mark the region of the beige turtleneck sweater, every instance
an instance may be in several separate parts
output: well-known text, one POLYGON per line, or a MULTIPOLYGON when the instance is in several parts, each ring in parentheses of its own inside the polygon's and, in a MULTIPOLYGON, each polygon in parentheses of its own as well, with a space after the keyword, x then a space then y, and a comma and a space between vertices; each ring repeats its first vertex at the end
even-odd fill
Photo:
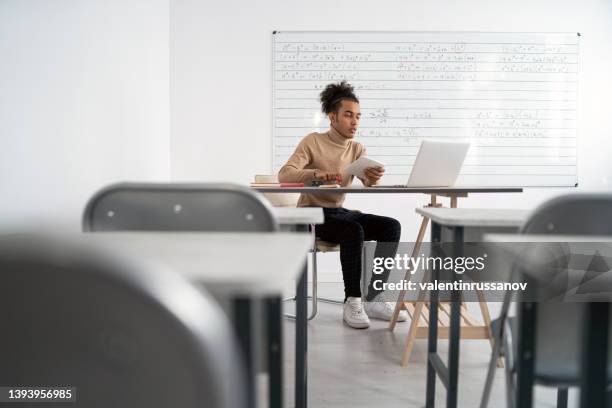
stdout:
MULTIPOLYGON (((299 182, 309 186, 314 177, 314 171, 340 173, 343 168, 365 154, 365 148, 359 143, 341 136, 335 129, 331 128, 327 133, 312 133, 303 138, 285 164, 279 171, 278 176, 279 182, 299 182)), ((345 194, 301 194, 297 207, 321 207, 334 208, 341 207, 345 198, 345 194)), ((353 180, 353 176, 343 178, 341 186, 349 186, 353 180)))

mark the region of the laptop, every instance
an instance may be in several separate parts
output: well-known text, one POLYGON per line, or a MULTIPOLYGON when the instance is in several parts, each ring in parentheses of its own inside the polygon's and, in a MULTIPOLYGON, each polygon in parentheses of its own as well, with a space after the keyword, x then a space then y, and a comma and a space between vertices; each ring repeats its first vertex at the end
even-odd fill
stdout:
POLYGON ((470 145, 469 143, 455 142, 444 142, 422 141, 408 181, 405 185, 376 185, 372 187, 445 187, 454 185, 460 171, 470 145))

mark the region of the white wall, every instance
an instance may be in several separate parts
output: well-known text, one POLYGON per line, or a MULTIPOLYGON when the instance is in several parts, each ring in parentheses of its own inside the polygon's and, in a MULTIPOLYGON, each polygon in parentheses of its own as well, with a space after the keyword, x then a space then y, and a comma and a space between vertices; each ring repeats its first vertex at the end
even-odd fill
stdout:
MULTIPOLYGON (((612 48, 608 42, 612 35, 612 6, 607 0, 567 1, 487 1, 483 0, 422 2, 389 0, 372 7, 372 1, 313 0, 306 2, 228 0, 223 2, 187 0, 94 0, 82 1, 4 0, 0 7, 0 224, 34 218, 57 221, 76 227, 86 199, 102 185, 119 180, 161 180, 226 180, 246 183, 256 173, 268 173, 271 168, 271 31, 276 30, 469 30, 514 31, 578 31, 582 32, 579 125, 579 165, 580 189, 610 190, 612 183, 611 139, 612 133, 608 99, 612 89, 612 48)), ((351 196, 346 205, 399 218, 404 227, 403 240, 413 239, 418 224, 412 209, 425 201, 423 196, 404 196, 375 201, 371 196, 351 196)), ((462 206, 531 207, 564 189, 533 189, 523 194, 475 196, 462 201, 462 206)))
POLYGON ((2 0, 0 7, 0 225, 41 222, 61 225, 70 229, 79 229, 82 210, 89 196, 103 185, 120 180, 167 180, 169 176, 169 45, 168 0, 63 0, 59 1, 31 0, 2 0))
MULTIPOLYGON (((612 190, 612 116, 609 100, 612 90, 612 3, 606 0, 573 1, 569 0, 528 1, 446 0, 421 2, 400 0, 388 0, 376 3, 370 1, 314 0, 299 2, 272 0, 257 2, 234 0, 214 2, 199 0, 173 0, 170 6, 171 94, 171 177, 176 180, 226 180, 247 183, 254 173, 268 173, 271 169, 272 138, 271 105, 271 34, 273 30, 409 30, 558 31, 582 32, 579 101, 579 190, 612 190)), ((425 203, 425 196, 388 196, 383 200, 363 195, 354 195, 347 199, 346 206, 397 217, 403 224, 403 241, 414 240, 418 221, 413 212, 414 207, 425 203)), ((550 196, 577 189, 531 189, 522 194, 473 196, 459 203, 463 206, 531 208, 550 196)))

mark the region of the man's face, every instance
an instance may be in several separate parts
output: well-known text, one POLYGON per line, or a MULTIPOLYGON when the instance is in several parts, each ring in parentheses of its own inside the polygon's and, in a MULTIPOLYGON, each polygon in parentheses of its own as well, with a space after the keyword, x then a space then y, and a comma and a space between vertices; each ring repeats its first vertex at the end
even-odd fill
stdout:
POLYGON ((333 112, 329 114, 331 125, 333 127, 344 137, 350 139, 354 137, 358 128, 361 115, 359 103, 351 101, 343 100, 340 107, 337 112, 333 112))

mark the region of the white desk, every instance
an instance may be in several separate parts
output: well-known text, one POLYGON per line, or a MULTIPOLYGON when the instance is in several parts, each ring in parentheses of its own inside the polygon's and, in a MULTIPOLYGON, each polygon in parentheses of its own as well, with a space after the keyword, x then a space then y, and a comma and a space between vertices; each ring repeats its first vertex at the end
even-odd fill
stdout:
MULTIPOLYGON (((480 235, 472 234, 476 237, 473 241, 479 241, 483 230, 490 230, 517 231, 524 224, 530 212, 525 210, 503 209, 469 209, 428 207, 415 209, 417 213, 431 220, 431 242, 444 242, 443 229, 451 231, 450 239, 454 242, 455 254, 461 254, 468 231, 476 229, 480 235)), ((446 367, 437 353, 438 324, 430 324, 428 328, 428 354, 426 397, 426 407, 434 407, 436 375, 439 375, 446 385, 447 393, 446 406, 450 408, 457 408, 459 356, 459 342, 462 326, 461 295, 460 291, 452 291, 451 296, 451 305, 448 317, 450 321, 448 332, 449 346, 448 364, 446 367)), ((490 316, 484 296, 478 294, 481 312, 485 323, 481 326, 474 325, 467 321, 464 327, 464 331, 470 330, 476 333, 468 337, 491 339, 490 326, 490 316)), ((407 363, 416 333, 418 328, 423 302, 416 302, 403 363, 407 363)), ((433 290, 430 295, 429 316, 428 322, 438 322, 439 297, 438 290, 433 290)), ((433 270, 431 280, 437 280, 439 271, 433 270)), ((401 292, 400 301, 405 296, 401 292)))
MULTIPOLYGON (((190 280, 202 284, 218 299, 235 299, 239 297, 264 297, 279 298, 266 301, 270 322, 281 318, 280 296, 288 281, 294 279, 298 282, 296 296, 296 406, 305 407, 307 388, 307 305, 305 257, 312 245, 312 236, 307 232, 309 224, 321 224, 324 220, 322 208, 289 208, 273 208, 279 224, 304 233, 179 233, 168 232, 156 233, 115 232, 87 234, 87 239, 129 256, 136 256, 167 265, 186 275, 190 280)), ((268 341, 276 356, 282 355, 281 327, 271 327, 275 340, 268 341)), ((282 400, 281 390, 275 389, 270 391, 271 399, 282 400)), ((281 384, 282 378, 271 379, 270 387, 281 384)), ((280 358, 268 364, 279 366, 280 358)))
POLYGON ((523 225, 531 211, 527 210, 509 209, 484 209, 462 208, 416 208, 416 212, 421 215, 428 217, 432 221, 445 226, 482 227, 492 227, 496 228, 505 227, 511 227, 518 228, 523 225))
MULTIPOLYGON (((297 280, 296 291, 296 337, 295 392, 295 408, 307 408, 307 381, 308 377, 307 358, 307 337, 308 333, 307 326, 307 266, 305 262, 300 278, 297 280)), ((290 230, 295 231, 307 232, 311 224, 322 224, 324 221, 324 216, 322 208, 314 207, 275 207, 274 212, 280 225, 282 226, 289 227, 290 230)), ((274 309, 280 313, 280 304, 274 309)), ((276 405, 281 407, 282 403, 276 405)))
POLYGON ((187 277, 190 281, 202 284, 215 296, 226 297, 248 296, 252 297, 280 295, 290 280, 298 278, 302 271, 305 257, 311 247, 311 237, 308 233, 248 232, 233 233, 217 232, 180 232, 99 232, 83 234, 82 238, 87 242, 121 255, 164 265, 187 277))
MULTIPOLYGON (((270 376, 269 387, 270 407, 282 407, 283 377, 281 313, 280 305, 282 293, 289 281, 293 279, 300 281, 305 272, 306 256, 312 244, 310 233, 254 232, 227 233, 223 232, 100 232, 79 235, 77 239, 120 257, 167 267, 183 275, 192 282, 203 285, 218 299, 231 301, 233 318, 247 367, 249 405, 255 407, 256 400, 255 376, 258 371, 253 342, 253 320, 251 303, 253 298, 264 298, 266 302, 266 318, 268 369, 270 376)), ((304 350, 295 360, 305 359, 305 347, 300 343, 296 350, 304 350)), ((303 310, 303 321, 307 313, 303 310)))
POLYGON ((324 221, 324 216, 322 208, 316 207, 274 207, 274 214, 281 225, 317 224, 322 224, 324 221))
MULTIPOLYGON (((517 232, 526 220, 530 212, 526 210, 506 209, 443 208, 439 207, 415 208, 416 213, 422 216, 424 220, 430 220, 432 224, 432 234, 435 228, 440 235, 436 238, 441 241, 454 240, 453 234, 457 231, 461 233, 462 240, 466 242, 480 242, 485 232, 517 232)), ((427 305, 420 301, 414 302, 404 302, 405 291, 401 290, 396 307, 396 314, 403 308, 407 310, 412 317, 405 348, 402 358, 402 366, 407 366, 416 338, 429 338, 429 332, 427 320, 420 317, 422 313, 427 313, 427 305), (420 324, 423 319, 424 325, 420 324)), ((464 330, 465 337, 472 338, 488 338, 488 327, 472 325, 464 330)), ((445 338, 449 336, 448 326, 444 323, 438 336, 445 338)), ((487 304, 481 304, 481 311, 486 325, 488 318, 487 304)), ((410 279, 408 272, 404 279, 410 279)), ((419 294, 419 299, 425 298, 419 294)), ((414 257, 416 252, 412 252, 414 257)), ((444 313, 448 312, 444 308, 444 313)))
POLYGON ((297 193, 320 194, 341 194, 348 193, 387 194, 391 193, 410 194, 420 193, 438 195, 454 195, 461 196, 470 193, 510 193, 514 192, 518 193, 523 191, 522 187, 500 187, 492 186, 488 187, 470 186, 432 187, 368 187, 355 185, 351 186, 335 188, 305 187, 251 187, 255 190, 264 193, 297 193))

